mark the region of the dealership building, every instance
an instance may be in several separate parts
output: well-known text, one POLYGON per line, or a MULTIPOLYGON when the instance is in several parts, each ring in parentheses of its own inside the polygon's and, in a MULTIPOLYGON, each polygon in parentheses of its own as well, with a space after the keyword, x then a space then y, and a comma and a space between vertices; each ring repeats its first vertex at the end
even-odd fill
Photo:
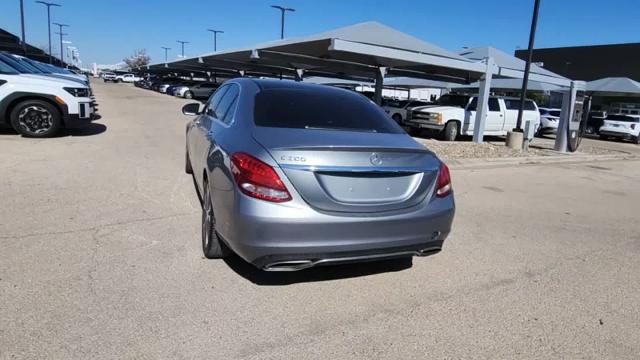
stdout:
MULTIPOLYGON (((572 79, 589 81, 609 77, 626 77, 640 82, 640 43, 619 44, 584 46, 549 48, 534 49, 532 61, 538 63, 542 63, 543 68, 572 79)), ((524 60, 527 55, 527 50, 515 50, 515 56, 524 60)))
MULTIPOLYGON (((532 61, 555 73, 577 80, 591 81, 606 78, 628 78, 640 82, 640 43, 626 43, 624 44, 617 44, 534 49, 532 61)), ((608 109, 616 112, 629 113, 640 113, 640 97, 622 93, 605 96, 595 96, 594 101, 595 108, 608 109)), ((524 60, 527 55, 527 49, 515 50, 515 56, 524 60)))

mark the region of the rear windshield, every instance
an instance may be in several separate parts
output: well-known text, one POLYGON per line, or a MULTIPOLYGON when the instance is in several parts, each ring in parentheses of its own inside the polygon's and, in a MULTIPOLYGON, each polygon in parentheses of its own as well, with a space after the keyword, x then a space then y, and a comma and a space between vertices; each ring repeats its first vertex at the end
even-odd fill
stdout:
POLYGON ((399 134, 404 132, 382 109, 362 96, 344 91, 327 91, 312 89, 273 88, 263 90, 255 96, 254 121, 257 126, 285 128, 310 129, 323 129, 347 131, 356 131, 399 134))
POLYGON ((464 107, 468 104, 469 100, 469 96, 459 95, 448 95, 448 94, 440 97, 437 101, 438 105, 449 106, 464 107))
POLYGON ((640 118, 630 116, 622 115, 618 115, 614 114, 612 115, 608 115, 606 118, 606 120, 618 121, 633 122, 639 122, 640 120, 640 118))

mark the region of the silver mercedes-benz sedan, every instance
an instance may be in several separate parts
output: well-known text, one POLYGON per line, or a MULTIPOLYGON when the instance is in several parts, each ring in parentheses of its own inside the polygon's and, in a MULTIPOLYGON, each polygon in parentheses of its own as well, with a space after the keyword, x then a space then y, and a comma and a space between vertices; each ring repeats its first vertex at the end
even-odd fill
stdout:
POLYGON ((352 91, 321 85, 313 85, 289 81, 240 78, 228 81, 213 94, 203 108, 200 104, 188 104, 183 107, 183 114, 196 116, 186 128, 186 171, 193 175, 202 206, 202 247, 206 258, 222 258, 232 251, 258 268, 271 271, 292 271, 319 265, 430 255, 438 252, 451 229, 455 208, 449 169, 434 154, 416 142, 379 107, 365 97, 352 91))

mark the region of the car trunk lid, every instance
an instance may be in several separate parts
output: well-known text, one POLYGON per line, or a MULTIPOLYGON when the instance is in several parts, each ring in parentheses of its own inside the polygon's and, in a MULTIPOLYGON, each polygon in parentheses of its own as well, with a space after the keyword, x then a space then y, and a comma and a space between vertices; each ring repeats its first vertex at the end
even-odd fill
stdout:
POLYGON ((396 210, 416 205, 433 194, 435 184, 440 163, 432 153, 405 134, 369 133, 365 132, 276 128, 258 127, 254 132, 253 136, 272 156, 301 197, 314 208, 325 211, 366 213, 396 210))

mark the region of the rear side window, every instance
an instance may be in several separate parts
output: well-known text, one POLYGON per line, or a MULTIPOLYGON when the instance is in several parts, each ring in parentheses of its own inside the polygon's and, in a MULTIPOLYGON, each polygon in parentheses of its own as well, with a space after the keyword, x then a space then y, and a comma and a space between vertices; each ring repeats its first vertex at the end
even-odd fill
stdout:
POLYGON ((400 134, 404 132, 382 109, 364 97, 344 91, 335 89, 276 88, 262 90, 255 96, 254 120, 257 126, 285 128, 310 129, 324 129, 348 131, 357 131, 400 134))
MULTIPOLYGON (((520 100, 512 99, 504 99, 506 108, 509 110, 519 110, 520 102, 520 100)), ((524 110, 527 111, 535 111, 537 110, 535 104, 532 100, 525 100, 524 106, 524 110)), ((544 115, 550 113, 546 110, 539 110, 540 114, 544 115)))
POLYGON ((213 117, 217 117, 216 114, 215 110, 223 97, 229 88, 229 85, 220 88, 212 95, 207 106, 206 114, 213 117))
MULTIPOLYGON (((491 111, 500 111, 500 106, 497 98, 489 98, 488 105, 488 110, 491 111)), ((467 106, 467 110, 472 111, 476 111, 477 105, 477 98, 473 98, 468 107, 467 106)))
POLYGON ((238 86, 231 84, 228 90, 215 108, 215 112, 219 120, 226 124, 231 123, 233 117, 233 113, 235 109, 239 92, 238 86))

